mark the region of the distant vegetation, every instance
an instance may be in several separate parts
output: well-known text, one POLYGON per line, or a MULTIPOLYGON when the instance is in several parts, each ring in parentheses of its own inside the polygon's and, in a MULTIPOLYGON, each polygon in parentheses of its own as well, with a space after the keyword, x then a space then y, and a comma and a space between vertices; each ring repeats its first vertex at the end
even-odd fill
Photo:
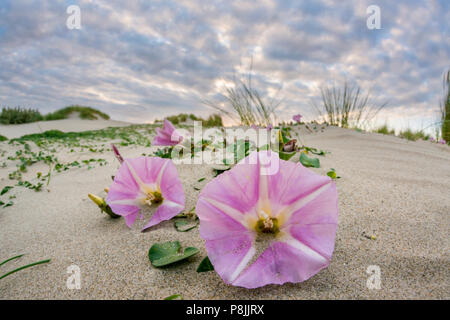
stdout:
MULTIPOLYGON (((404 129, 399 132, 398 137, 413 141, 419 140, 420 139, 425 140, 429 140, 431 136, 427 134, 422 130, 418 130, 416 131, 409 128, 405 129, 404 129)), ((387 135, 391 135, 396 136, 395 131, 395 130, 390 128, 387 124, 384 125, 378 128, 373 131, 374 132, 387 135)))
POLYGON ((395 131, 394 129, 390 129, 387 124, 385 124, 374 131, 377 133, 388 135, 395 135, 395 131))
POLYGON ((107 120, 111 118, 106 114, 94 108, 75 105, 73 105, 56 111, 45 116, 45 120, 59 120, 68 118, 69 115, 75 112, 78 112, 81 119, 94 120, 100 118, 107 120))
POLYGON ((185 122, 189 119, 193 121, 200 121, 202 122, 202 126, 208 127, 223 126, 223 124, 221 116, 217 114, 210 115, 206 120, 200 117, 198 117, 193 114, 181 114, 177 115, 171 116, 165 118, 174 124, 179 124, 185 122))
POLYGON ((56 111, 45 116, 41 115, 39 111, 35 109, 17 107, 15 108, 3 107, 0 116, 0 124, 20 124, 33 122, 45 120, 54 120, 67 119, 69 115, 75 112, 78 112, 81 119, 87 119, 91 120, 101 118, 108 120, 110 117, 106 114, 94 108, 75 105, 73 105, 56 111))
POLYGON ((0 114, 0 124, 19 124, 32 122, 39 121, 43 120, 43 117, 38 110, 18 107, 14 108, 4 107, 0 114))
POLYGON ((323 86, 320 88, 321 96, 321 104, 317 104, 312 100, 312 105, 317 111, 319 116, 323 118, 323 120, 331 125, 338 126, 345 128, 354 127, 359 128, 367 126, 375 117, 388 103, 376 104, 371 101, 370 93, 364 94, 363 90, 357 85, 350 86, 347 81, 341 86, 336 85, 330 86, 323 86))
POLYGON ((414 141, 421 139, 424 140, 428 140, 430 139, 430 135, 426 134, 423 130, 415 131, 412 130, 408 128, 408 129, 400 131, 399 136, 399 137, 404 138, 409 140, 414 141))

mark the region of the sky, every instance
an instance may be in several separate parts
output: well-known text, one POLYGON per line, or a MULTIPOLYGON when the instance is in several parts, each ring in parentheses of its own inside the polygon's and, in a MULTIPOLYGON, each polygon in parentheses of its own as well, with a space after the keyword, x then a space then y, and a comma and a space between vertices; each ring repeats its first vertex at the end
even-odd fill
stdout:
POLYGON ((221 94, 232 82, 233 77, 240 77, 251 71, 254 86, 265 99, 281 101, 277 114, 280 120, 287 120, 299 112, 309 121, 317 117, 310 101, 319 102, 320 86, 341 83, 346 80, 370 92, 375 104, 387 101, 388 105, 376 120, 400 129, 407 126, 423 128, 436 121, 442 92, 442 75, 450 66, 450 0, 374 0, 336 1, 324 0, 304 1, 298 0, 178 1, 97 0, 64 1, 0 0, 0 105, 36 108, 45 113, 73 104, 93 106, 109 114, 113 119, 141 123, 180 113, 192 113, 203 116, 216 112, 201 101, 223 101, 221 94), (79 5, 81 29, 69 29, 67 8, 71 5, 79 5), (380 9, 380 29, 368 29, 368 5, 377 5, 380 9))

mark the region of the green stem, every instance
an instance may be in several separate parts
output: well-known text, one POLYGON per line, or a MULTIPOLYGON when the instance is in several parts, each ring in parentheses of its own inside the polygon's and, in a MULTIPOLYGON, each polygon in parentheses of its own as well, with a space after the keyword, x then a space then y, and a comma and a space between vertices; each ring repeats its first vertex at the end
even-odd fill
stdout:
POLYGON ((2 265, 7 263, 8 262, 12 260, 17 259, 23 256, 25 254, 21 254, 21 255, 16 256, 8 259, 0 263, 0 266, 2 266, 2 265))
POLYGON ((51 261, 50 259, 46 259, 48 260, 44 260, 30 264, 20 267, 1 276, 0 275, 0 280, 6 277, 7 276, 24 269, 27 268, 37 265, 47 263, 51 261))

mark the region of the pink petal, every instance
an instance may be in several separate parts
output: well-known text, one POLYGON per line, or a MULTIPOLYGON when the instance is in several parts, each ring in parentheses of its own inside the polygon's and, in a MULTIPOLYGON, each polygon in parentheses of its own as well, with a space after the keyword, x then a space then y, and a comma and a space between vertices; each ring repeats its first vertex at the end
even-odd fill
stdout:
POLYGON ((298 249, 288 244, 280 242, 274 242, 269 248, 264 251, 258 259, 233 282, 233 285, 240 286, 251 289, 270 284, 282 284, 288 282, 296 283, 304 281, 311 277, 329 264, 327 260, 303 250, 298 249))
POLYGON ((214 179, 214 183, 210 183, 205 186, 200 194, 200 198, 212 199, 231 207, 239 211, 243 214, 250 212, 258 200, 259 170, 258 166, 241 162, 235 166, 232 170, 226 171, 214 179))
POLYGON ((163 221, 171 219, 177 215, 184 209, 184 205, 172 203, 166 200, 156 209, 155 213, 152 216, 147 224, 143 227, 142 231, 143 231, 149 228, 158 224, 163 221))

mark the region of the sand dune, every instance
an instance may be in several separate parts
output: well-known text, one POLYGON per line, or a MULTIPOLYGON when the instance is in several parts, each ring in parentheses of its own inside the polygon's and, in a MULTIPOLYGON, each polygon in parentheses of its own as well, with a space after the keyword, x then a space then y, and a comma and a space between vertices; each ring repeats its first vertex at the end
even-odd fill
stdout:
MULTIPOLYGON (((104 195, 102 190, 111 183, 111 177, 119 166, 110 152, 100 155, 108 161, 107 165, 89 170, 84 168, 53 174, 48 191, 35 192, 18 186, 9 192, 16 196, 13 207, 0 209, 0 260, 21 253, 28 253, 19 261, 11 262, 7 269, 45 258, 51 258, 53 262, 16 273, 0 281, 0 299, 160 299, 173 294, 181 294, 187 299, 350 299, 360 298, 381 299, 450 299, 450 249, 448 236, 450 229, 450 148, 424 141, 412 142, 394 137, 329 127, 323 133, 303 134, 302 139, 306 145, 323 149, 332 152, 321 158, 321 168, 312 170, 324 175, 332 167, 342 178, 337 181, 339 197, 339 223, 334 254, 330 266, 305 282, 298 284, 273 285, 251 290, 226 285, 215 272, 197 273, 196 268, 206 252, 197 229, 182 233, 176 231, 170 220, 145 233, 139 231, 144 221, 129 229, 122 219, 112 220, 98 210, 86 196, 90 192, 104 195), (178 239, 184 246, 197 246, 201 252, 186 262, 163 269, 151 267, 147 254, 151 244, 178 239), (81 268, 81 290, 70 290, 66 287, 67 269, 73 263, 81 268), (381 275, 381 290, 370 290, 365 286, 369 275, 365 272, 370 265, 380 266, 381 275), (367 239, 363 234, 376 235, 376 240, 367 239)), ((194 207, 199 193, 194 187, 202 187, 214 177, 211 168, 205 165, 179 165, 178 169, 187 198, 186 209, 194 207), (205 182, 196 182, 200 177, 206 177, 205 182)), ((122 154, 131 157, 152 152, 149 148, 130 146, 121 148, 122 154)), ((70 153, 61 147, 60 156, 72 161, 93 155, 86 151, 70 153)), ((0 169, 1 185, 8 185, 7 169, 0 169)), ((0 142, 0 149, 8 154, 14 152, 13 146, 0 142)), ((81 129, 86 121, 71 123, 70 130, 81 129)), ((10 137, 25 134, 11 129, 10 137)), ((111 125, 111 122, 94 121, 96 125, 111 125)), ((62 121, 60 129, 70 122, 62 121)), ((40 123, 42 130, 50 128, 40 123)), ((46 170, 44 165, 35 170, 46 170)))
POLYGON ((78 132, 90 130, 96 130, 111 127, 121 127, 130 125, 130 123, 112 120, 85 120, 74 118, 69 119, 48 121, 42 121, 17 125, 0 125, 0 134, 10 139, 20 137, 24 135, 38 133, 50 130, 59 130, 65 132, 78 132))

